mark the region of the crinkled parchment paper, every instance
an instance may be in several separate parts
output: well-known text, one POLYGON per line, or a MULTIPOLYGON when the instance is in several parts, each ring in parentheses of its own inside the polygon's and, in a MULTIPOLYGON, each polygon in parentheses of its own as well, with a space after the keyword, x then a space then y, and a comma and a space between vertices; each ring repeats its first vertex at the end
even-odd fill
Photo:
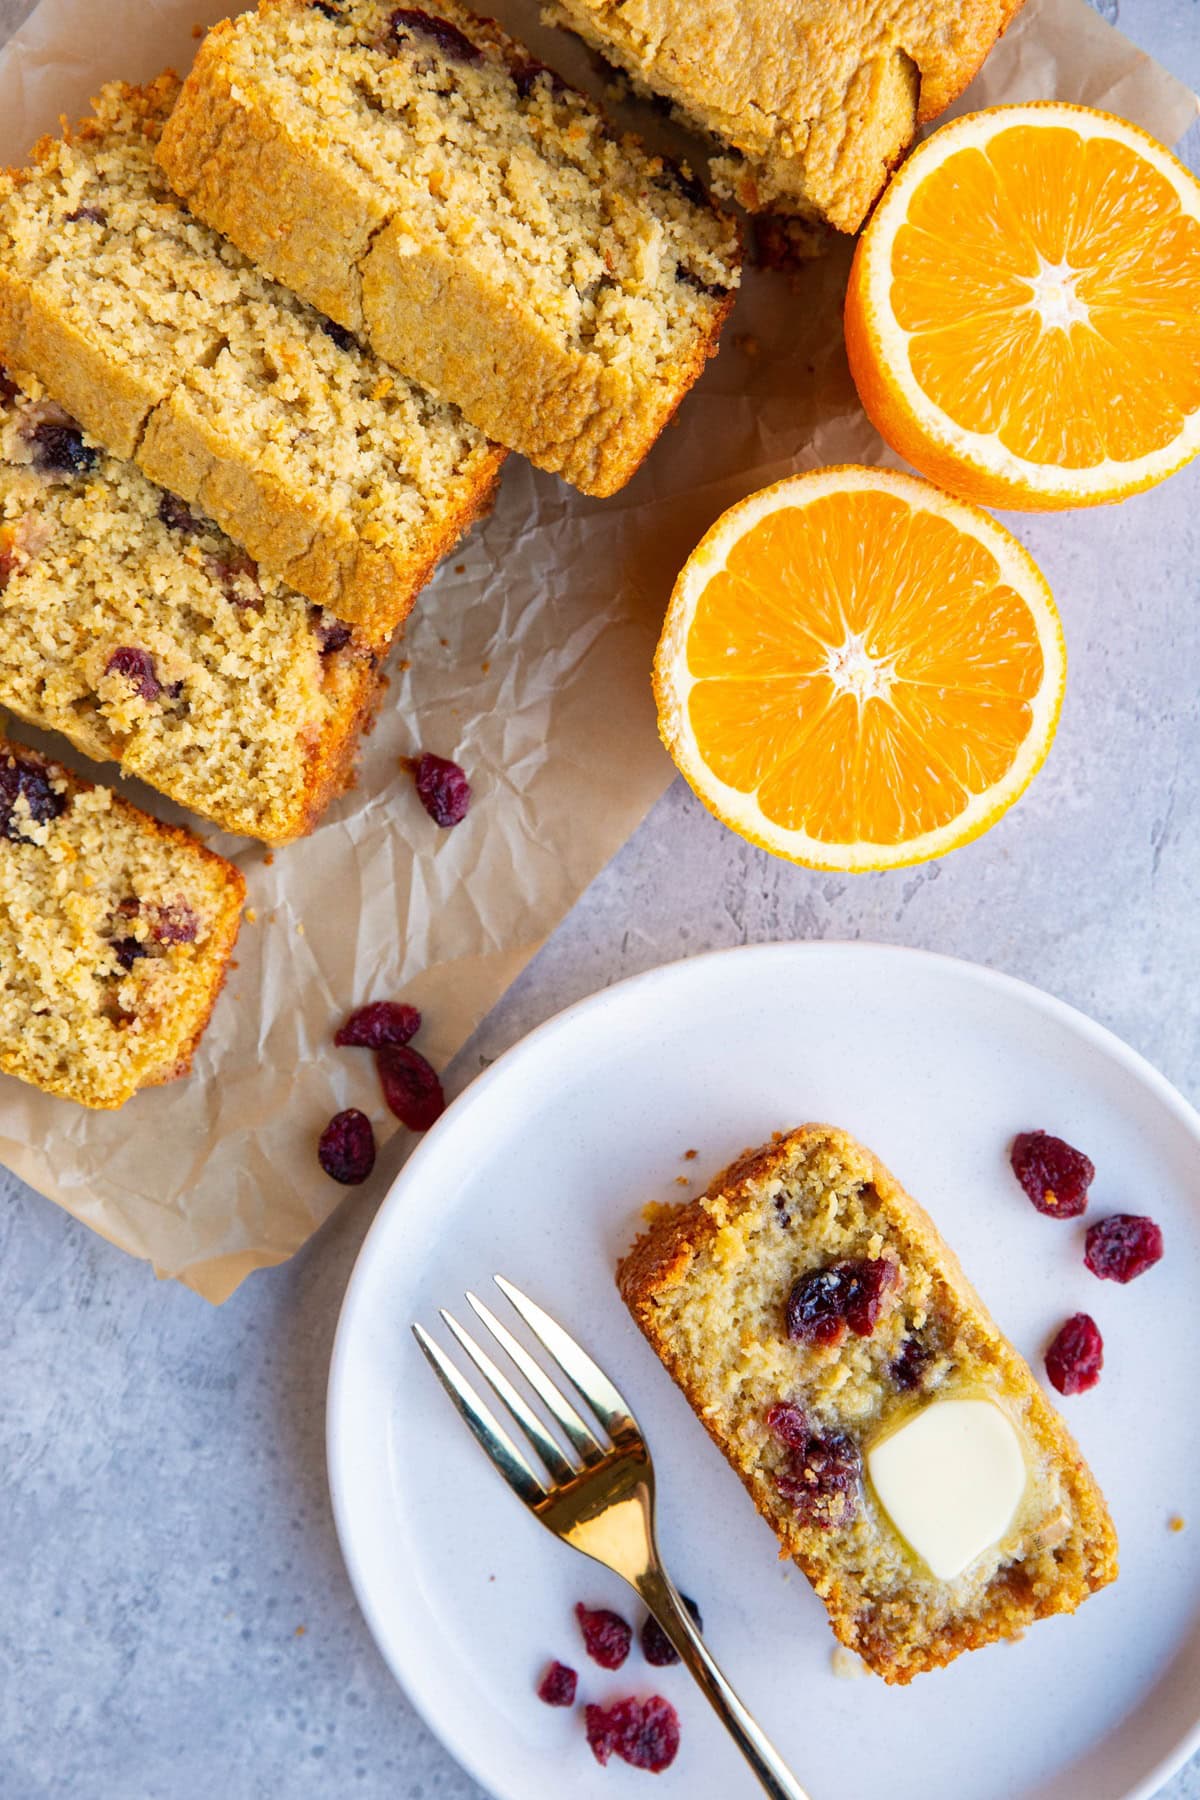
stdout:
MULTIPOLYGON (((510 458, 495 515, 472 534, 422 597, 393 664, 390 696, 364 754, 359 782, 310 839, 274 854, 208 834, 246 870, 251 905, 233 971, 188 1080, 138 1096, 116 1115, 94 1114, 0 1077, 0 1160, 107 1238, 218 1303, 252 1270, 291 1255, 345 1196, 317 1167, 315 1139, 334 1110, 358 1104, 372 1116, 382 1141, 392 1128, 368 1052, 334 1050, 330 1034, 353 1003, 403 995, 426 1013, 420 1047, 442 1067, 667 786, 673 770, 657 743, 648 675, 658 625, 676 570, 703 531, 732 500, 796 468, 881 458, 881 447, 856 405, 841 352, 839 311, 848 258, 844 246, 796 278, 750 276, 716 360, 639 477, 613 501, 594 503, 510 458), (423 813, 398 759, 422 747, 461 760, 476 793, 467 821, 443 833, 423 813)), ((0 58, 0 159, 14 164, 61 113, 74 119, 106 78, 146 79, 167 64, 188 65, 197 27, 224 15, 222 0, 45 0, 0 58)), ((1196 99, 1076 0, 1032 0, 961 106, 1055 96, 1113 109, 1173 144, 1196 115, 1196 99)), ((533 0, 489 5, 575 79, 595 89, 597 76, 573 41, 537 27, 533 0)), ((182 817, 158 797, 124 784, 160 817, 182 817)), ((384 1155, 373 1181, 380 1188, 398 1158, 384 1155)))

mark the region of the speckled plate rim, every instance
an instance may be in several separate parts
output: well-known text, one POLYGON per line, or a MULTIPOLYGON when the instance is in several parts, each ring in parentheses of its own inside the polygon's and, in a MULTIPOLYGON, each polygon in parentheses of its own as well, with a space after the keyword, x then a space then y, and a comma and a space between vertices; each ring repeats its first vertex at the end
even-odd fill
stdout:
MULTIPOLYGON (((327 1389, 326 1452, 333 1518, 351 1587, 374 1641, 404 1695, 450 1755, 495 1800, 525 1800, 525 1796, 493 1786, 495 1776, 472 1745, 464 1743, 445 1718, 435 1685, 418 1661, 402 1662, 388 1650, 392 1631, 375 1596, 371 1575, 357 1541, 351 1498, 355 1477, 343 1430, 355 1341, 360 1329, 363 1297, 379 1249, 410 1190, 420 1186, 426 1163, 439 1154, 446 1138, 467 1126, 472 1114, 498 1084, 507 1082, 521 1063, 553 1038, 568 1035, 581 1015, 623 1009, 632 999, 696 979, 703 967, 747 959, 785 963, 872 956, 897 964, 925 963, 978 988, 1002 994, 1059 1023, 1110 1058, 1178 1120, 1200 1149, 1200 1113, 1142 1054, 1084 1012, 1031 983, 970 960, 918 948, 872 941, 811 940, 730 946, 659 965, 587 995, 536 1026, 470 1082, 413 1151, 384 1198, 360 1248, 343 1299, 333 1345, 327 1389)), ((1195 1713, 1171 1746, 1120 1799, 1150 1800, 1200 1748, 1200 1691, 1194 1699, 1195 1713)))

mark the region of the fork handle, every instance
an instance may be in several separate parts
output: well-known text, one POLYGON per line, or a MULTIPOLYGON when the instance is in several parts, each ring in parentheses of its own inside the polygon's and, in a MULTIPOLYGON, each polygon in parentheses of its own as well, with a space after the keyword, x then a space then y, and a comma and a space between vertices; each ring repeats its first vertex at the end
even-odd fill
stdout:
POLYGON ((673 1583, 661 1568, 652 1568, 639 1575, 633 1583, 744 1756, 770 1800, 811 1800, 807 1793, 796 1780, 719 1669, 696 1628, 673 1583))

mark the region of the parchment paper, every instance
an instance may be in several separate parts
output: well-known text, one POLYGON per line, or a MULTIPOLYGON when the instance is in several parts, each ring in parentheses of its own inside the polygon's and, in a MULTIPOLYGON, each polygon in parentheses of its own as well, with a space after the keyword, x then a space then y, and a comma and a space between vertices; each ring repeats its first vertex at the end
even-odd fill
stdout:
MULTIPOLYGON (((885 456, 857 406, 841 352, 840 305, 849 254, 844 246, 797 277, 749 275, 719 355, 638 478, 613 501, 594 503, 510 458, 497 511, 449 561, 420 601, 393 666, 389 698, 363 758, 359 782, 311 838, 274 854, 199 828, 246 870, 251 904, 232 973, 188 1080, 138 1096, 117 1114, 94 1114, 0 1076, 0 1160, 91 1228, 218 1303, 253 1269, 287 1259, 347 1195, 316 1164, 315 1139, 333 1111, 355 1104, 372 1116, 381 1143, 399 1129, 384 1107, 369 1053, 332 1048, 332 1030, 354 1003, 403 996, 426 1014, 419 1047, 443 1067, 664 789, 673 770, 657 743, 648 675, 658 627, 676 570, 713 517, 738 497, 796 468, 885 456), (421 748, 458 758, 473 781, 474 806, 462 826, 442 832, 425 816, 398 759, 421 748)), ((146 79, 168 63, 187 67, 198 27, 225 15, 223 0, 45 0, 0 57, 0 160, 15 164, 62 113, 74 119, 106 78, 146 79)), ((1031 0, 957 110, 1041 96, 1078 100, 1123 114, 1173 144, 1196 116, 1197 99, 1077 0, 1031 0)), ((596 91, 598 77, 574 42, 538 26, 533 0, 490 0, 492 10, 572 78, 596 91)), ((401 1133, 362 1192, 377 1198, 411 1141, 401 1133)), ((117 783, 160 817, 185 816, 135 783, 117 783)))

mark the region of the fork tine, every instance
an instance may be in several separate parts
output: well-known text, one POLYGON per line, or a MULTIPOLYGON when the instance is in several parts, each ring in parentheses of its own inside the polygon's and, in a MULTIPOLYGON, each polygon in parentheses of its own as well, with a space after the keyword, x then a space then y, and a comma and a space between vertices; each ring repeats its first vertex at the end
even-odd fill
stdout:
POLYGON ((554 1319, 502 1276, 496 1274, 493 1279, 613 1438, 619 1434, 636 1433, 638 1429, 628 1405, 613 1384, 594 1361, 554 1319))
POLYGON ((508 1435, 498 1424, 459 1372, 420 1325, 414 1324, 412 1329, 418 1343, 456 1408, 484 1450, 510 1486, 527 1505, 536 1506, 547 1498, 546 1490, 508 1435))
POLYGON ((440 1316, 458 1343, 529 1438, 554 1480, 560 1482, 573 1480, 578 1471, 566 1458, 558 1445, 545 1430, 540 1421, 496 1364, 445 1309, 440 1309, 440 1316))
POLYGON ((597 1460, 605 1453, 591 1430, 573 1406, 553 1383, 540 1366, 491 1311, 473 1292, 467 1292, 468 1302, 542 1401, 585 1464, 597 1460))

